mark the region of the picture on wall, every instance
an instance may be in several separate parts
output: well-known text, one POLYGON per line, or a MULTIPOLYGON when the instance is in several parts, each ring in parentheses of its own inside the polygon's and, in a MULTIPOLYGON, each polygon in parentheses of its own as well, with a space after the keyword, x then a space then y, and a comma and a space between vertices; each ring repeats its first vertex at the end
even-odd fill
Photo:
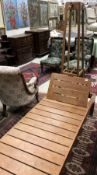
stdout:
POLYGON ((4 28, 5 27, 4 24, 3 16, 2 5, 2 1, 0 1, 0 28, 4 28))
POLYGON ((7 30, 10 30, 18 28, 19 24, 18 18, 17 5, 17 0, 3 0, 4 6, 5 20, 5 22, 7 30))
POLYGON ((58 17, 58 3, 51 2, 50 1, 48 5, 49 7, 48 6, 49 12, 49 18, 54 17, 58 17))
POLYGON ((40 1, 40 26, 47 26, 48 24, 48 2, 44 1, 40 1))
POLYGON ((21 0, 17 1, 17 3, 18 15, 19 25, 20 29, 21 27, 25 27, 29 26, 29 21, 28 8, 28 1, 26 0, 21 0))
POLYGON ((28 0, 28 7, 29 13, 30 23, 30 27, 35 28, 33 27, 38 27, 39 25, 39 0, 28 0))

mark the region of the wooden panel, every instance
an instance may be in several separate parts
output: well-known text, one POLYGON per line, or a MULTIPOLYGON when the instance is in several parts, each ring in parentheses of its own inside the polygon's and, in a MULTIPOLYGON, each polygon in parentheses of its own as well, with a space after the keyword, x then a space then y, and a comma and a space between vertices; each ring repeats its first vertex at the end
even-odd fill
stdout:
MULTIPOLYGON (((13 146, 10 146, 3 143, 0 143, 0 152, 5 155, 11 158, 20 161, 18 162, 22 162, 22 163, 32 167, 40 171, 38 171, 39 175, 40 175, 41 172, 44 172, 46 174, 56 174, 57 171, 57 174, 60 168, 58 167, 61 167, 56 164, 54 164, 50 162, 48 162, 44 160, 41 160, 38 156, 38 158, 32 155, 27 153, 26 151, 25 153, 25 146, 23 151, 22 152, 19 148, 18 142, 17 144, 17 148, 13 147, 16 144, 13 144, 13 146)), ((7 140, 5 141, 9 144, 10 142, 7 140)), ((22 174, 24 175, 24 174, 26 175, 26 173, 22 174)), ((12 141, 11 144, 12 145, 12 141)), ((28 173, 27 175, 29 175, 28 173)), ((32 171, 33 173, 33 170, 32 171)))
MULTIPOLYGON (((36 115, 39 114, 41 115, 35 119, 41 121, 50 122, 51 120, 49 119, 54 119, 54 121, 60 121, 65 123, 68 122, 66 123, 71 123, 77 125, 79 125, 80 122, 81 121, 73 118, 69 118, 68 116, 63 116, 55 114, 42 110, 37 107, 38 108, 36 108, 32 111, 30 111, 31 113, 36 115)), ((29 116, 30 118, 30 115, 29 116)))
MULTIPOLYGON (((35 120, 35 116, 37 120, 37 117, 40 117, 41 119, 41 116, 33 114, 32 112, 31 115, 30 113, 27 117, 26 115, 26 118, 21 121, 21 123, 26 124, 30 125, 28 126, 34 126, 32 127, 38 128, 43 130, 48 131, 51 133, 53 133, 60 136, 67 137, 67 138, 70 137, 68 138, 73 139, 74 135, 75 135, 74 131, 71 131, 74 129, 68 130, 66 123, 62 123, 61 121, 56 121, 52 119, 48 120, 48 118, 46 123, 45 124, 42 120, 42 122, 38 121, 35 120), (61 124, 63 125, 61 128, 61 124), (34 120, 33 118, 34 115, 34 120)), ((71 126, 70 129, 72 126, 71 124, 71 126)))
POLYGON ((13 174, 7 171, 5 171, 5 170, 0 168, 0 175, 11 175, 13 174))
POLYGON ((81 115, 84 115, 86 110, 85 108, 80 107, 72 105, 71 105, 64 103, 63 104, 59 102, 51 100, 49 102, 49 99, 45 98, 41 101, 40 100, 40 104, 50 107, 51 107, 62 110, 63 111, 71 112, 72 110, 72 114, 73 113, 81 115))
POLYGON ((1 161, 0 162, 0 168, 6 169, 6 171, 8 171, 14 174, 15 175, 32 175, 32 171, 34 175, 44 175, 46 174, 33 168, 22 163, 21 162, 11 158, 10 156, 7 156, 1 153, 0 154, 0 160, 3 160, 1 161))
POLYGON ((14 128, 10 130, 8 134, 13 137, 21 139, 21 140, 25 140, 29 143, 31 143, 35 145, 39 145, 39 146, 51 151, 61 155, 65 155, 68 150, 68 148, 61 145, 45 139, 34 135, 32 134, 30 134, 24 131, 19 130, 15 128, 14 128))
POLYGON ((87 105, 87 101, 90 89, 90 81, 83 78, 67 76, 68 75, 58 74, 54 74, 56 73, 52 74, 51 80, 47 96, 48 99, 50 99, 58 101, 65 102, 70 104, 74 104, 74 105, 86 107, 87 105))
POLYGON ((66 138, 62 139, 64 138, 61 136, 59 136, 55 134, 49 132, 36 128, 26 125, 22 124, 23 123, 18 123, 18 126, 17 124, 15 128, 19 129, 20 130, 24 131, 37 136, 40 137, 44 138, 58 144, 69 147, 71 145, 72 141, 71 139, 66 138))
POLYGON ((70 112, 61 111, 61 110, 49 107, 41 105, 40 103, 39 105, 38 105, 33 109, 36 110, 34 109, 39 109, 47 112, 51 112, 50 113, 51 116, 51 113, 57 115, 55 114, 65 117, 67 116, 68 118, 72 118, 80 121, 82 117, 83 118, 85 116, 81 116, 77 114, 72 113, 72 111, 70 112))

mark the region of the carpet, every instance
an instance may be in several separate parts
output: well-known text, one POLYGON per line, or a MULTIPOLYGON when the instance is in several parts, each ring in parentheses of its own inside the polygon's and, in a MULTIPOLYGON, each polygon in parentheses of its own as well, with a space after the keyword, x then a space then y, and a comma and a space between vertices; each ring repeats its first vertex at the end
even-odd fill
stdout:
POLYGON ((90 73, 85 74, 85 77, 89 79, 90 79, 91 83, 91 92, 96 94, 97 96, 97 70, 94 69, 90 71, 90 73))
POLYGON ((66 163, 64 169, 64 175, 97 175, 97 106, 96 104, 93 117, 89 116, 87 118, 82 127, 78 136, 77 137, 76 142, 75 142, 73 147, 69 155, 66 163))
POLYGON ((38 81, 39 85, 43 84, 45 82, 50 79, 51 74, 51 70, 47 68, 44 68, 44 72, 42 73, 41 71, 40 64, 32 63, 30 63, 26 65, 22 67, 21 66, 21 70, 26 81, 29 81, 30 79, 33 75, 33 72, 37 78, 38 76, 38 81))

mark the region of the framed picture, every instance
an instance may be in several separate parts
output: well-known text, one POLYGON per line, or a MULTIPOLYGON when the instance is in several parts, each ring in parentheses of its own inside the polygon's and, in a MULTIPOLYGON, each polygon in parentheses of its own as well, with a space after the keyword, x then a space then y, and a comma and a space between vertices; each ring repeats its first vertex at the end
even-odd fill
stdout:
POLYGON ((62 5, 58 7, 59 13, 59 15, 63 15, 64 13, 64 5, 62 5))
POLYGON ((40 26, 48 26, 48 2, 44 1, 40 1, 40 26))
POLYGON ((3 10, 3 5, 2 0, 0 0, 0 27, 1 29, 5 28, 4 19, 3 12, 2 8, 3 10))
POLYGON ((3 0, 4 6, 5 20, 5 22, 7 30, 17 29, 19 26, 18 16, 17 7, 17 0, 3 0))
POLYGON ((48 14, 49 18, 54 17, 58 17, 58 3, 50 2, 48 4, 48 14))
POLYGON ((48 22, 49 24, 48 25, 50 30, 52 30, 56 29, 58 21, 58 18, 56 17, 51 17, 53 18, 49 18, 48 22))
POLYGON ((20 28, 24 27, 28 27, 29 25, 29 21, 28 8, 28 1, 26 0, 21 0, 17 1, 17 6, 18 14, 19 22, 19 26, 20 28))
POLYGON ((29 13, 30 25, 31 28, 39 27, 39 0, 28 0, 28 9, 29 13))

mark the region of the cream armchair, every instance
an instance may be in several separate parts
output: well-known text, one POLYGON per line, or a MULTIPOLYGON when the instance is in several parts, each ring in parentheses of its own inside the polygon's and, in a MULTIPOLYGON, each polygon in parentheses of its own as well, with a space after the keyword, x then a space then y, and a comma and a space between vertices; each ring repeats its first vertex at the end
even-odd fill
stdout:
POLYGON ((86 15, 87 23, 87 27, 86 25, 87 30, 94 32, 92 33, 97 32, 97 18, 95 9, 92 7, 87 7, 86 10, 86 15))
POLYGON ((26 83, 26 82, 22 74, 20 67, 1 66, 0 66, 0 99, 3 105, 3 116, 6 116, 6 105, 11 106, 17 107, 26 105, 32 101, 33 101, 36 96, 37 103, 38 101, 38 92, 37 77, 33 76, 30 81, 26 83))

